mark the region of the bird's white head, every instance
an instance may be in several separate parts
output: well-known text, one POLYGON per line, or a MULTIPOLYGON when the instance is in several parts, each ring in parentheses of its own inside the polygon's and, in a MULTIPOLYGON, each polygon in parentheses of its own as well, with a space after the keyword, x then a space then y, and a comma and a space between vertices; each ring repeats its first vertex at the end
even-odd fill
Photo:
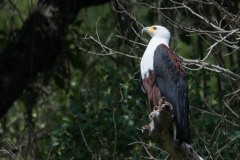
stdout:
POLYGON ((143 28, 142 30, 142 34, 145 32, 149 34, 150 36, 158 38, 165 39, 167 43, 169 43, 171 35, 170 34, 169 30, 162 26, 157 25, 153 25, 153 26, 143 28))

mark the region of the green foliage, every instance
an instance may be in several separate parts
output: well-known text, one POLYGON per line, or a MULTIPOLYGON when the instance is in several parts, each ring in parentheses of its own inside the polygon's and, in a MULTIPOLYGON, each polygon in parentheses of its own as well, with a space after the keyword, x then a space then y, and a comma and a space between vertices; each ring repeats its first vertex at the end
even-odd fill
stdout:
MULTIPOLYGON (((141 124, 147 123, 145 118, 141 115, 146 111, 144 100, 138 97, 143 97, 138 86, 140 81, 130 80, 131 76, 135 69, 126 70, 123 66, 119 66, 113 61, 109 61, 109 59, 103 58, 94 66, 94 70, 84 78, 89 79, 84 88, 73 87, 70 96, 69 108, 68 114, 63 116, 61 127, 52 132, 51 137, 53 146, 51 154, 51 157, 59 159, 67 159, 69 156, 78 159, 90 157, 97 159, 101 157, 105 159, 110 159, 114 157, 124 158, 128 157, 137 156, 136 150, 136 146, 129 146, 128 144, 134 141, 134 137, 136 138, 140 132, 137 128, 141 126, 141 124)), ((124 58, 125 64, 130 60, 124 58)))
MULTIPOLYGON (((132 43, 128 40, 145 43, 133 33, 141 31, 139 25, 122 12, 117 12, 115 2, 101 6, 93 7, 81 10, 78 16, 69 28, 62 51, 52 68, 41 73, 26 89, 21 97, 17 100, 12 108, 0 125, 0 132, 2 136, 1 147, 13 155, 14 159, 135 159, 150 158, 144 147, 146 147, 151 154, 159 159, 166 159, 168 155, 159 149, 150 138, 139 130, 143 125, 148 124, 148 106, 146 96, 141 90, 140 86, 139 59, 135 58, 130 58, 124 55, 114 54, 88 37, 91 36, 101 41, 105 45, 113 50, 134 56, 141 56, 146 46, 132 43), (32 123, 28 125, 27 107, 30 103, 30 98, 35 100, 31 115, 32 123), (109 53, 113 55, 97 56, 89 53, 102 54, 109 53), (121 24, 129 30, 121 31, 121 24), (81 48, 87 50, 82 52, 81 48), (119 19, 123 19, 122 23, 119 19)), ((220 74, 201 69, 192 68, 194 70, 187 70, 189 89, 190 113, 192 144, 197 151, 207 159, 216 159, 220 157, 226 159, 233 159, 237 157, 240 148, 239 131, 239 118, 230 111, 224 103, 225 95, 239 86, 220 74)), ((159 13, 148 6, 138 5, 125 6, 143 25, 160 24, 167 26, 173 30, 172 48, 183 57, 197 59, 203 55, 209 45, 204 43, 200 47, 197 35, 186 37, 186 33, 176 29, 170 24, 165 22, 164 16, 159 22, 159 13), (202 46, 203 53, 199 53, 202 46)), ((6 26, 0 23, 0 52, 2 51, 10 38, 6 26)), ((233 104, 229 105, 240 115, 238 98, 233 104)), ((25 4, 18 5, 25 18, 28 12, 25 4)), ((0 22, 6 22, 3 17, 10 11, 0 11, 0 22)), ((176 19, 181 20, 185 18, 185 13, 172 12, 178 15, 176 19)), ((231 71, 240 73, 237 63, 232 65, 231 71)), ((0 152, 0 158, 10 159, 9 154, 0 152)), ((20 28, 22 24, 16 16, 17 21, 13 23, 16 28, 20 28)), ((209 58, 209 63, 215 63, 216 57, 209 58)), ((164 0, 162 7, 168 6, 170 2, 164 0)), ((231 66, 227 59, 223 59, 226 66, 231 66)), ((158 1, 147 1, 151 4, 158 5, 158 1)), ((226 55, 226 47, 221 54, 226 55)), ((237 61, 237 56, 233 56, 234 61, 237 61)), ((4 9, 8 9, 9 3, 4 9)), ((187 16, 188 20, 192 18, 187 16)))

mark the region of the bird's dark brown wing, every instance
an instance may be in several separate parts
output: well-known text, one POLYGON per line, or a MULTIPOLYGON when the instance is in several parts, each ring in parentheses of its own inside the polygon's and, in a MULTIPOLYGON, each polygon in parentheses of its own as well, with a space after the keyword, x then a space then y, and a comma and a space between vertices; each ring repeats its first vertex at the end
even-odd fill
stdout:
POLYGON ((182 141, 188 142, 189 140, 189 135, 188 112, 189 108, 188 99, 188 86, 186 78, 184 69, 179 59, 166 45, 162 44, 160 44, 156 49, 154 53, 154 71, 157 76, 157 84, 160 90, 161 96, 164 96, 167 101, 173 106, 174 113, 174 117, 177 129, 177 139, 179 139, 179 142, 182 143, 182 141))

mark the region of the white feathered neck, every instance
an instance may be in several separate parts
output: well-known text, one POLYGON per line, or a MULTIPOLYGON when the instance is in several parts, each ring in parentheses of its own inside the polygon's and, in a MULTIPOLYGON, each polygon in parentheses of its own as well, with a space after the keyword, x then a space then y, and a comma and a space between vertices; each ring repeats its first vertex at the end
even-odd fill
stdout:
POLYGON ((148 77, 148 72, 149 70, 153 70, 153 64, 154 52, 158 45, 163 44, 164 44, 169 47, 170 36, 170 32, 165 28, 160 26, 158 27, 162 27, 161 28, 155 32, 152 33, 152 38, 149 43, 147 47, 141 60, 141 76, 143 80, 146 77, 144 76, 148 77))

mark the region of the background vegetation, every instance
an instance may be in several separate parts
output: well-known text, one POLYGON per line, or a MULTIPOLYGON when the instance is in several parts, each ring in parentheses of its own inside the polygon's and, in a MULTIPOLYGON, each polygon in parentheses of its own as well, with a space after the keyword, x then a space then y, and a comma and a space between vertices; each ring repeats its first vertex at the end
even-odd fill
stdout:
POLYGON ((2 0, 0 4, 0 78, 1 119, 0 130, 0 159, 118 159, 171 159, 149 136, 141 132, 141 126, 149 123, 148 116, 149 111, 146 97, 140 87, 140 80, 139 63, 149 38, 140 36, 141 27, 157 24, 167 27, 172 32, 171 48, 182 57, 187 71, 189 85, 191 144, 204 159, 240 159, 240 127, 239 123, 240 115, 240 51, 240 33, 239 29, 240 25, 240 4, 239 0, 227 1, 214 1, 216 0, 178 2, 165 0, 161 1, 151 1, 94 1, 90 0, 81 2, 32 0, 21 1, 15 0, 2 0), (9 78, 9 84, 5 77, 9 78))

